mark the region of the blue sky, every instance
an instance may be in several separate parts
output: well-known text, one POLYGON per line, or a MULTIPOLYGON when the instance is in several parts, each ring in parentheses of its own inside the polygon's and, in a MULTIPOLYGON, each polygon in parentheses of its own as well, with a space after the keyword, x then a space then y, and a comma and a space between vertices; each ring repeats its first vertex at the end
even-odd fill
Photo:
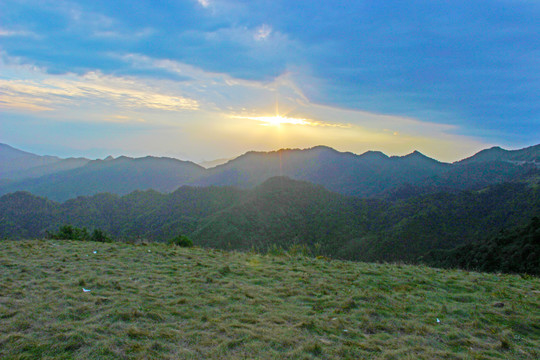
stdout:
POLYGON ((50 1, 0 0, 0 142, 39 153, 63 156, 164 155, 197 161, 233 157, 249 150, 272 150, 285 147, 308 147, 321 144, 356 153, 373 150, 400 155, 416 150, 445 161, 454 161, 494 144, 513 149, 536 144, 540 138, 540 1, 243 1, 221 0, 150 1, 50 1))

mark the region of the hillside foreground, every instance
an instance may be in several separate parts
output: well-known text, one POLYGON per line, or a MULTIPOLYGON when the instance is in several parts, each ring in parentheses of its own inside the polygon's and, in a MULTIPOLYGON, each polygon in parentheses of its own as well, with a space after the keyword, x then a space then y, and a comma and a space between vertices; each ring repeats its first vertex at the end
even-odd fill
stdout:
POLYGON ((107 243, 33 240, 0 242, 0 358, 5 359, 107 359, 125 358, 216 359, 272 358, 297 359, 331 358, 370 359, 536 359, 540 357, 540 278, 528 276, 491 274, 435 269, 419 266, 358 263, 307 257, 291 254, 279 256, 178 247, 162 244, 135 245, 122 243, 107 243))

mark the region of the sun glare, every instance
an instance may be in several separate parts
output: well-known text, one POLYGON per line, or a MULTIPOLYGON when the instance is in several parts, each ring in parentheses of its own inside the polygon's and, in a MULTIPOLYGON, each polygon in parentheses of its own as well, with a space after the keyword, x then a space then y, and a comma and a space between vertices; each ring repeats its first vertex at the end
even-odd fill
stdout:
POLYGON ((234 116, 234 118, 248 119, 253 120, 260 122, 262 126, 280 126, 285 124, 294 125, 314 125, 314 123, 308 119, 302 118, 294 118, 278 115, 274 116, 234 116))
POLYGON ((269 126, 279 126, 283 124, 300 125, 308 125, 312 124, 306 119, 300 118, 291 118, 279 115, 274 116, 264 117, 253 117, 254 120, 259 121, 264 125, 269 126))

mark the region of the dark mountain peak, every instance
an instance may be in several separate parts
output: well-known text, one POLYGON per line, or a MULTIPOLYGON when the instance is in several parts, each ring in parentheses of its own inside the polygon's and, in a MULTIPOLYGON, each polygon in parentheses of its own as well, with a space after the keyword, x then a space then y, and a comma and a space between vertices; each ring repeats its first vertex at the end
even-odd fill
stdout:
POLYGON ((401 157, 402 159, 406 160, 413 159, 419 161, 425 161, 433 163, 441 163, 441 162, 435 159, 431 158, 416 150, 411 153, 401 157))
POLYGON ((23 172, 26 170, 42 166, 51 165, 60 161, 60 158, 52 156, 42 156, 31 153, 14 148, 6 144, 0 144, 0 178, 12 178, 14 179, 18 177, 18 173, 23 172))
POLYGON ((491 161, 500 160, 502 154, 503 154, 507 151, 498 146, 495 146, 488 149, 481 150, 472 156, 456 162, 458 164, 465 164, 477 162, 491 161))
POLYGON ((242 155, 236 158, 237 159, 245 156, 268 155, 274 155, 282 153, 297 153, 324 152, 328 152, 339 153, 338 151, 328 146, 322 145, 319 145, 309 148, 302 149, 298 148, 282 148, 278 150, 272 151, 249 151, 242 155))
POLYGON ((380 151, 375 151, 369 150, 371 151, 367 151, 359 156, 360 158, 374 160, 385 160, 390 158, 387 155, 380 151))
POLYGON ((408 154, 401 156, 397 155, 393 155, 389 157, 391 159, 395 161, 401 161, 399 162, 406 161, 414 161, 421 160, 419 161, 427 160, 438 161, 427 156, 416 150, 414 150, 414 151, 408 154))
POLYGON ((429 157, 416 150, 411 153, 401 157, 397 156, 391 158, 398 163, 401 163, 409 167, 438 169, 438 171, 444 170, 449 166, 451 166, 451 164, 444 163, 437 160, 429 157))
MULTIPOLYGON (((323 145, 319 145, 314 147, 306 149, 303 151, 312 152, 325 152, 336 153, 340 153, 340 152, 331 147, 323 145)), ((300 151, 302 151, 301 149, 300 151)))
POLYGON ((113 166, 116 164, 127 161, 128 160, 132 160, 134 159, 124 156, 119 156, 115 158, 110 155, 103 159, 98 159, 89 161, 88 165, 95 166, 102 166, 106 165, 107 166, 113 166))
POLYGON ((506 150, 498 146, 491 147, 491 148, 482 150, 470 157, 457 162, 457 164, 466 164, 479 162, 498 161, 525 162, 536 162, 540 161, 540 144, 516 150, 506 150))
POLYGON ((0 143, 0 160, 23 159, 39 160, 56 161, 61 160, 57 157, 53 156, 42 156, 25 151, 17 149, 13 147, 6 144, 0 143))
POLYGON ((254 166, 259 167, 270 164, 263 161, 269 161, 272 163, 276 161, 280 161, 281 157, 286 158, 295 157, 299 159, 304 156, 307 158, 324 154, 342 154, 330 147, 320 145, 312 148, 300 149, 283 148, 275 151, 263 152, 265 151, 249 151, 223 164, 215 166, 210 170, 216 171, 237 166, 254 166))
POLYGON ((412 153, 402 156, 402 158, 430 158, 420 152, 416 150, 415 149, 412 153))

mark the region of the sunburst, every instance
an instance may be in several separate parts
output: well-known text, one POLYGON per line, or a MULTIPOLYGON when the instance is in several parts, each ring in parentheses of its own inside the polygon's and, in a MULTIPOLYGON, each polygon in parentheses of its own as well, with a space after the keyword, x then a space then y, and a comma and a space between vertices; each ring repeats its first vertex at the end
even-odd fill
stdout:
POLYGON ((313 121, 305 118, 298 118, 290 117, 279 115, 273 116, 233 116, 234 118, 247 119, 254 120, 260 122, 260 125, 265 126, 274 126, 278 127, 282 125, 314 125, 313 121))

